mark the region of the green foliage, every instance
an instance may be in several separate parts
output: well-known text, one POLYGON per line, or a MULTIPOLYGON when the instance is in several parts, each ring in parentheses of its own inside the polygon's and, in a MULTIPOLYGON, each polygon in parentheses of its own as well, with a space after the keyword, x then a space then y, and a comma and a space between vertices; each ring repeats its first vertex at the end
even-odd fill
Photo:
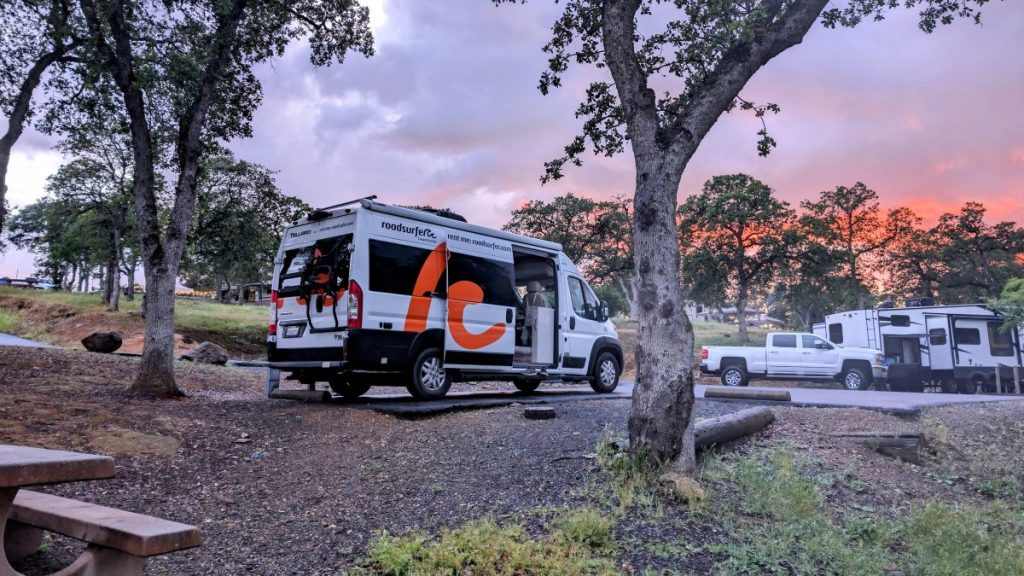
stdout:
POLYGON ((681 242, 684 251, 683 280, 692 301, 708 305, 720 305, 723 296, 732 297, 739 309, 745 310, 752 292, 765 285, 770 285, 784 264, 789 261, 798 238, 795 232, 795 214, 788 204, 775 198, 773 189, 744 173, 714 177, 706 182, 700 194, 689 197, 679 209, 681 242))
POLYGON ((1005 285, 999 298, 987 300, 987 303, 1006 316, 1003 329, 1008 331, 1017 326, 1024 326, 1024 277, 1010 278, 1005 285))
POLYGON ((18 330, 18 324, 19 324, 17 316, 12 312, 4 309, 0 309, 0 332, 12 334, 17 334, 18 330))
POLYGON ((594 511, 584 510, 569 513, 555 520, 555 530, 548 535, 532 537, 522 525, 512 524, 501 526, 489 519, 473 521, 458 528, 443 531, 435 541, 422 535, 394 536, 385 531, 372 543, 366 567, 370 573, 392 576, 431 576, 441 574, 470 574, 482 576, 569 575, 612 575, 618 573, 614 561, 609 557, 617 549, 611 529, 613 523, 594 511))
POLYGON ((617 512, 621 514, 636 506, 643 510, 651 511, 660 503, 657 493, 657 480, 661 472, 661 466, 652 459, 649 455, 639 451, 627 451, 623 445, 625 441, 615 437, 611 428, 605 427, 596 449, 596 461, 607 476, 606 486, 610 489, 617 512))
POLYGON ((310 210, 309 206, 297 198, 283 194, 277 187, 272 172, 262 166, 234 159, 229 153, 207 159, 204 165, 199 186, 199 201, 183 263, 182 275, 188 279, 189 285, 196 288, 215 289, 225 286, 266 281, 271 276, 274 257, 281 240, 280 232, 289 221, 310 210))
POLYGON ((622 198, 610 201, 598 201, 574 195, 570 193, 547 202, 542 200, 529 201, 525 206, 514 210, 504 230, 539 238, 561 244, 565 253, 583 272, 592 283, 600 285, 607 284, 617 276, 631 276, 633 272, 630 202, 622 198))

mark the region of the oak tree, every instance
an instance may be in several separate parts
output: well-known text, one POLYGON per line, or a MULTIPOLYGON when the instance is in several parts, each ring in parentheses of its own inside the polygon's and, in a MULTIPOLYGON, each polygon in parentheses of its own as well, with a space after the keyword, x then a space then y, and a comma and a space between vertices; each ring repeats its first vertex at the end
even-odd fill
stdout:
MULTIPOLYGON (((630 148, 636 172, 633 223, 634 258, 639 306, 639 343, 636 353, 637 375, 629 421, 631 449, 689 472, 696 468, 690 415, 693 404, 693 330, 684 311, 684 299, 679 280, 680 258, 676 235, 676 206, 681 175, 702 141, 723 113, 740 107, 762 118, 779 110, 773 103, 758 104, 742 98, 740 93, 752 76, 773 58, 800 42, 818 18, 827 26, 852 26, 903 6, 920 8, 920 27, 927 32, 960 16, 978 18, 977 8, 987 0, 852 0, 839 7, 828 7, 829 0, 566 0, 544 51, 549 54, 548 69, 542 74, 539 87, 542 93, 559 86, 571 64, 595 66, 608 71, 611 77, 591 82, 576 115, 583 118, 583 133, 566 146, 564 155, 548 163, 544 180, 561 177, 566 164, 579 165, 588 147, 598 154, 613 155, 630 148)), ((758 133, 757 152, 767 154, 776 144, 763 127, 758 133)))
POLYGON ((213 145, 251 134, 251 118, 261 99, 260 83, 253 73, 254 66, 282 54, 293 40, 307 41, 313 65, 341 62, 349 51, 372 54, 372 39, 368 25, 368 10, 354 0, 312 0, 251 2, 247 0, 80 0, 81 12, 87 25, 89 58, 114 82, 130 127, 134 167, 132 189, 146 283, 144 349, 132 390, 143 395, 180 396, 174 377, 174 294, 175 282, 196 204, 198 179, 202 160, 213 145), (174 174, 173 198, 166 225, 159 218, 155 188, 156 170, 163 160, 174 174))

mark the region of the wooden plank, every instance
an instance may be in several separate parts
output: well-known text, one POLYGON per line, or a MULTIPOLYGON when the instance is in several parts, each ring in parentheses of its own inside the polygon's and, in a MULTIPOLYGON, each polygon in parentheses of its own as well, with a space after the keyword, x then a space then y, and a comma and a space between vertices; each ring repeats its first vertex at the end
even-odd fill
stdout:
POLYGON ((110 457, 97 455, 11 445, 0 445, 0 488, 11 488, 24 486, 110 478, 115 475, 114 461, 110 457))
POLYGON ((9 517, 16 521, 100 546, 116 549, 138 557, 147 557, 200 546, 201 540, 198 528, 188 525, 98 505, 23 489, 16 495, 9 517))
POLYGON ((705 389, 704 398, 736 399, 779 401, 791 401, 791 396, 789 391, 785 390, 770 388, 727 387, 721 386, 710 386, 705 389))

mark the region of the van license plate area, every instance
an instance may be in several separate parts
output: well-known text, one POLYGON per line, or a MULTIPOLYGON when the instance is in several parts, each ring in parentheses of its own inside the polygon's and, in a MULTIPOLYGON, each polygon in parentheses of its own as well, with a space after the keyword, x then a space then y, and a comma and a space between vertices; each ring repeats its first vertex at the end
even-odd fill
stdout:
POLYGON ((300 337, 304 334, 305 324, 300 325, 288 325, 282 326, 283 330, 283 338, 295 338, 300 337))

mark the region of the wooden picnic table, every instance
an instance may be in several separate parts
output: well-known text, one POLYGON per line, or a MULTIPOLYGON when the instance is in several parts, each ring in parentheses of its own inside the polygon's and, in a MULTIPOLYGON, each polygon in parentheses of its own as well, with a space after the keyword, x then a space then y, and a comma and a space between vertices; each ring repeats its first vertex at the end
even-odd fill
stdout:
MULTIPOLYGON (((24 487, 78 481, 112 478, 115 473, 114 459, 105 456, 0 444, 0 540, 2 540, 13 502, 20 488, 24 487)), ((0 576, 17 575, 9 563, 3 545, 0 545, 0 576)))

